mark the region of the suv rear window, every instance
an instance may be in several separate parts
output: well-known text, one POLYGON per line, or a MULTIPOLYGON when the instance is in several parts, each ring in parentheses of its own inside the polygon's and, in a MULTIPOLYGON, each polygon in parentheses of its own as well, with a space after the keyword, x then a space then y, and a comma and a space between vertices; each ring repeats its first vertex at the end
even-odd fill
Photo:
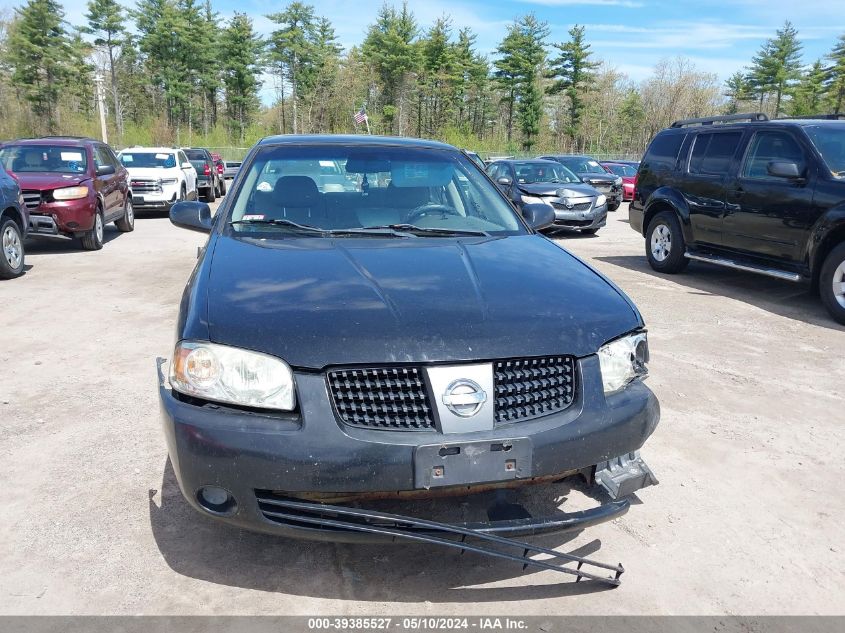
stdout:
POLYGON ((642 163, 647 163, 649 168, 653 170, 673 170, 675 166, 681 147, 685 138, 685 134, 673 133, 667 134, 659 134, 654 139, 648 149, 642 163))
POLYGON ((201 150, 197 150, 185 149, 185 153, 190 161, 207 161, 207 156, 205 151, 201 150))
POLYGON ((698 134, 694 142, 689 165, 689 174, 700 174, 721 175, 726 174, 730 167, 731 160, 735 154, 742 138, 742 131, 735 132, 705 133, 698 134))

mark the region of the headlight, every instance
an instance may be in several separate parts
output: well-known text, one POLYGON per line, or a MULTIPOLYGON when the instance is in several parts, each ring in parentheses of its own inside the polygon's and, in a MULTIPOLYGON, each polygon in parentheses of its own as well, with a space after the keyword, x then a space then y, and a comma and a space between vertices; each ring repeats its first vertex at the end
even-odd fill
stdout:
POLYGON ((293 373, 288 365, 280 359, 264 354, 211 343, 196 341, 183 341, 176 345, 170 372, 170 384, 174 390, 184 394, 213 401, 266 409, 291 410, 295 407, 295 397, 293 373))
POLYGON ((71 200, 84 198, 88 196, 89 190, 88 186, 77 186, 73 187, 70 187, 53 190, 53 198, 56 200, 71 200))
POLYGON ((615 181, 615 185, 621 185, 623 181, 622 177, 617 177, 615 181))
POLYGON ((648 375, 647 364, 649 360, 649 352, 646 332, 640 332, 635 334, 628 335, 610 342, 601 347, 598 352, 602 377, 603 386, 605 394, 610 394, 620 390, 632 381, 638 378, 642 378, 648 375))
POLYGON ((595 206, 598 207, 604 205, 606 202, 606 196, 603 194, 599 194, 599 195, 596 200, 595 206))
POLYGON ((541 197, 529 196, 523 194, 521 197, 523 204, 548 204, 548 202, 541 197))

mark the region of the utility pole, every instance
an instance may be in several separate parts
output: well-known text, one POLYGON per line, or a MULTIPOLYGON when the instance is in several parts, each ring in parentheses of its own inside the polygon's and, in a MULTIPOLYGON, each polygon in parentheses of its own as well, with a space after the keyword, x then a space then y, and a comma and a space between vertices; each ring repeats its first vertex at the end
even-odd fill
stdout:
POLYGON ((102 141, 107 144, 108 140, 106 121, 105 108, 103 89, 103 78, 98 72, 95 76, 95 81, 100 121, 102 141))

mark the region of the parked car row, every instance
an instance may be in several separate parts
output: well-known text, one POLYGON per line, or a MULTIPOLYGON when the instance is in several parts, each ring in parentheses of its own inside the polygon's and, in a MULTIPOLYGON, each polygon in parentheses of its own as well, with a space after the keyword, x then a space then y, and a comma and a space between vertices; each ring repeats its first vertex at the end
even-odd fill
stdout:
MULTIPOLYGON (((219 154, 215 157, 205 148, 131 147, 116 153, 110 146, 95 139, 67 136, 12 140, 0 145, 0 241, 2 256, 0 262, 0 278, 12 278, 24 273, 25 239, 35 237, 78 239, 85 250, 100 250, 104 243, 104 226, 112 221, 121 233, 134 230, 135 209, 168 210, 177 202, 196 199, 200 195, 209 203, 226 193, 226 166, 219 154)), ((234 163, 229 169, 232 176, 238 169, 234 163)))

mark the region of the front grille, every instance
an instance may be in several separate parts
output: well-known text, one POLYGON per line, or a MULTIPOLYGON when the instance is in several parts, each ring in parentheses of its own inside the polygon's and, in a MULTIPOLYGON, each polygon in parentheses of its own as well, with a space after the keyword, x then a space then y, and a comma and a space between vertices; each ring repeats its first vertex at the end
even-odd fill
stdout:
POLYGON ((22 194, 24 201, 26 207, 31 210, 36 209, 40 206, 42 199, 42 195, 40 191, 24 190, 23 189, 22 194))
POLYGON ((585 211, 589 210, 592 206, 592 202, 584 202, 582 203, 577 203, 569 207, 564 204, 558 203, 554 203, 553 206, 559 210, 576 212, 585 211))
POLYGON ((573 357, 563 356, 549 356, 551 357, 516 359, 498 361, 494 364, 495 400, 496 421, 500 423, 516 421, 548 414, 565 409, 573 402, 575 391, 575 366, 573 357))
POLYGON ((133 193, 145 193, 159 192, 161 191, 161 187, 158 181, 152 180, 142 180, 133 179, 131 182, 133 193))
POLYGON ((395 367, 391 368, 358 368, 333 370, 328 373, 327 377, 334 404, 340 418, 343 422, 352 426, 387 429, 408 430, 434 430, 434 421, 421 369, 416 367, 395 367))

